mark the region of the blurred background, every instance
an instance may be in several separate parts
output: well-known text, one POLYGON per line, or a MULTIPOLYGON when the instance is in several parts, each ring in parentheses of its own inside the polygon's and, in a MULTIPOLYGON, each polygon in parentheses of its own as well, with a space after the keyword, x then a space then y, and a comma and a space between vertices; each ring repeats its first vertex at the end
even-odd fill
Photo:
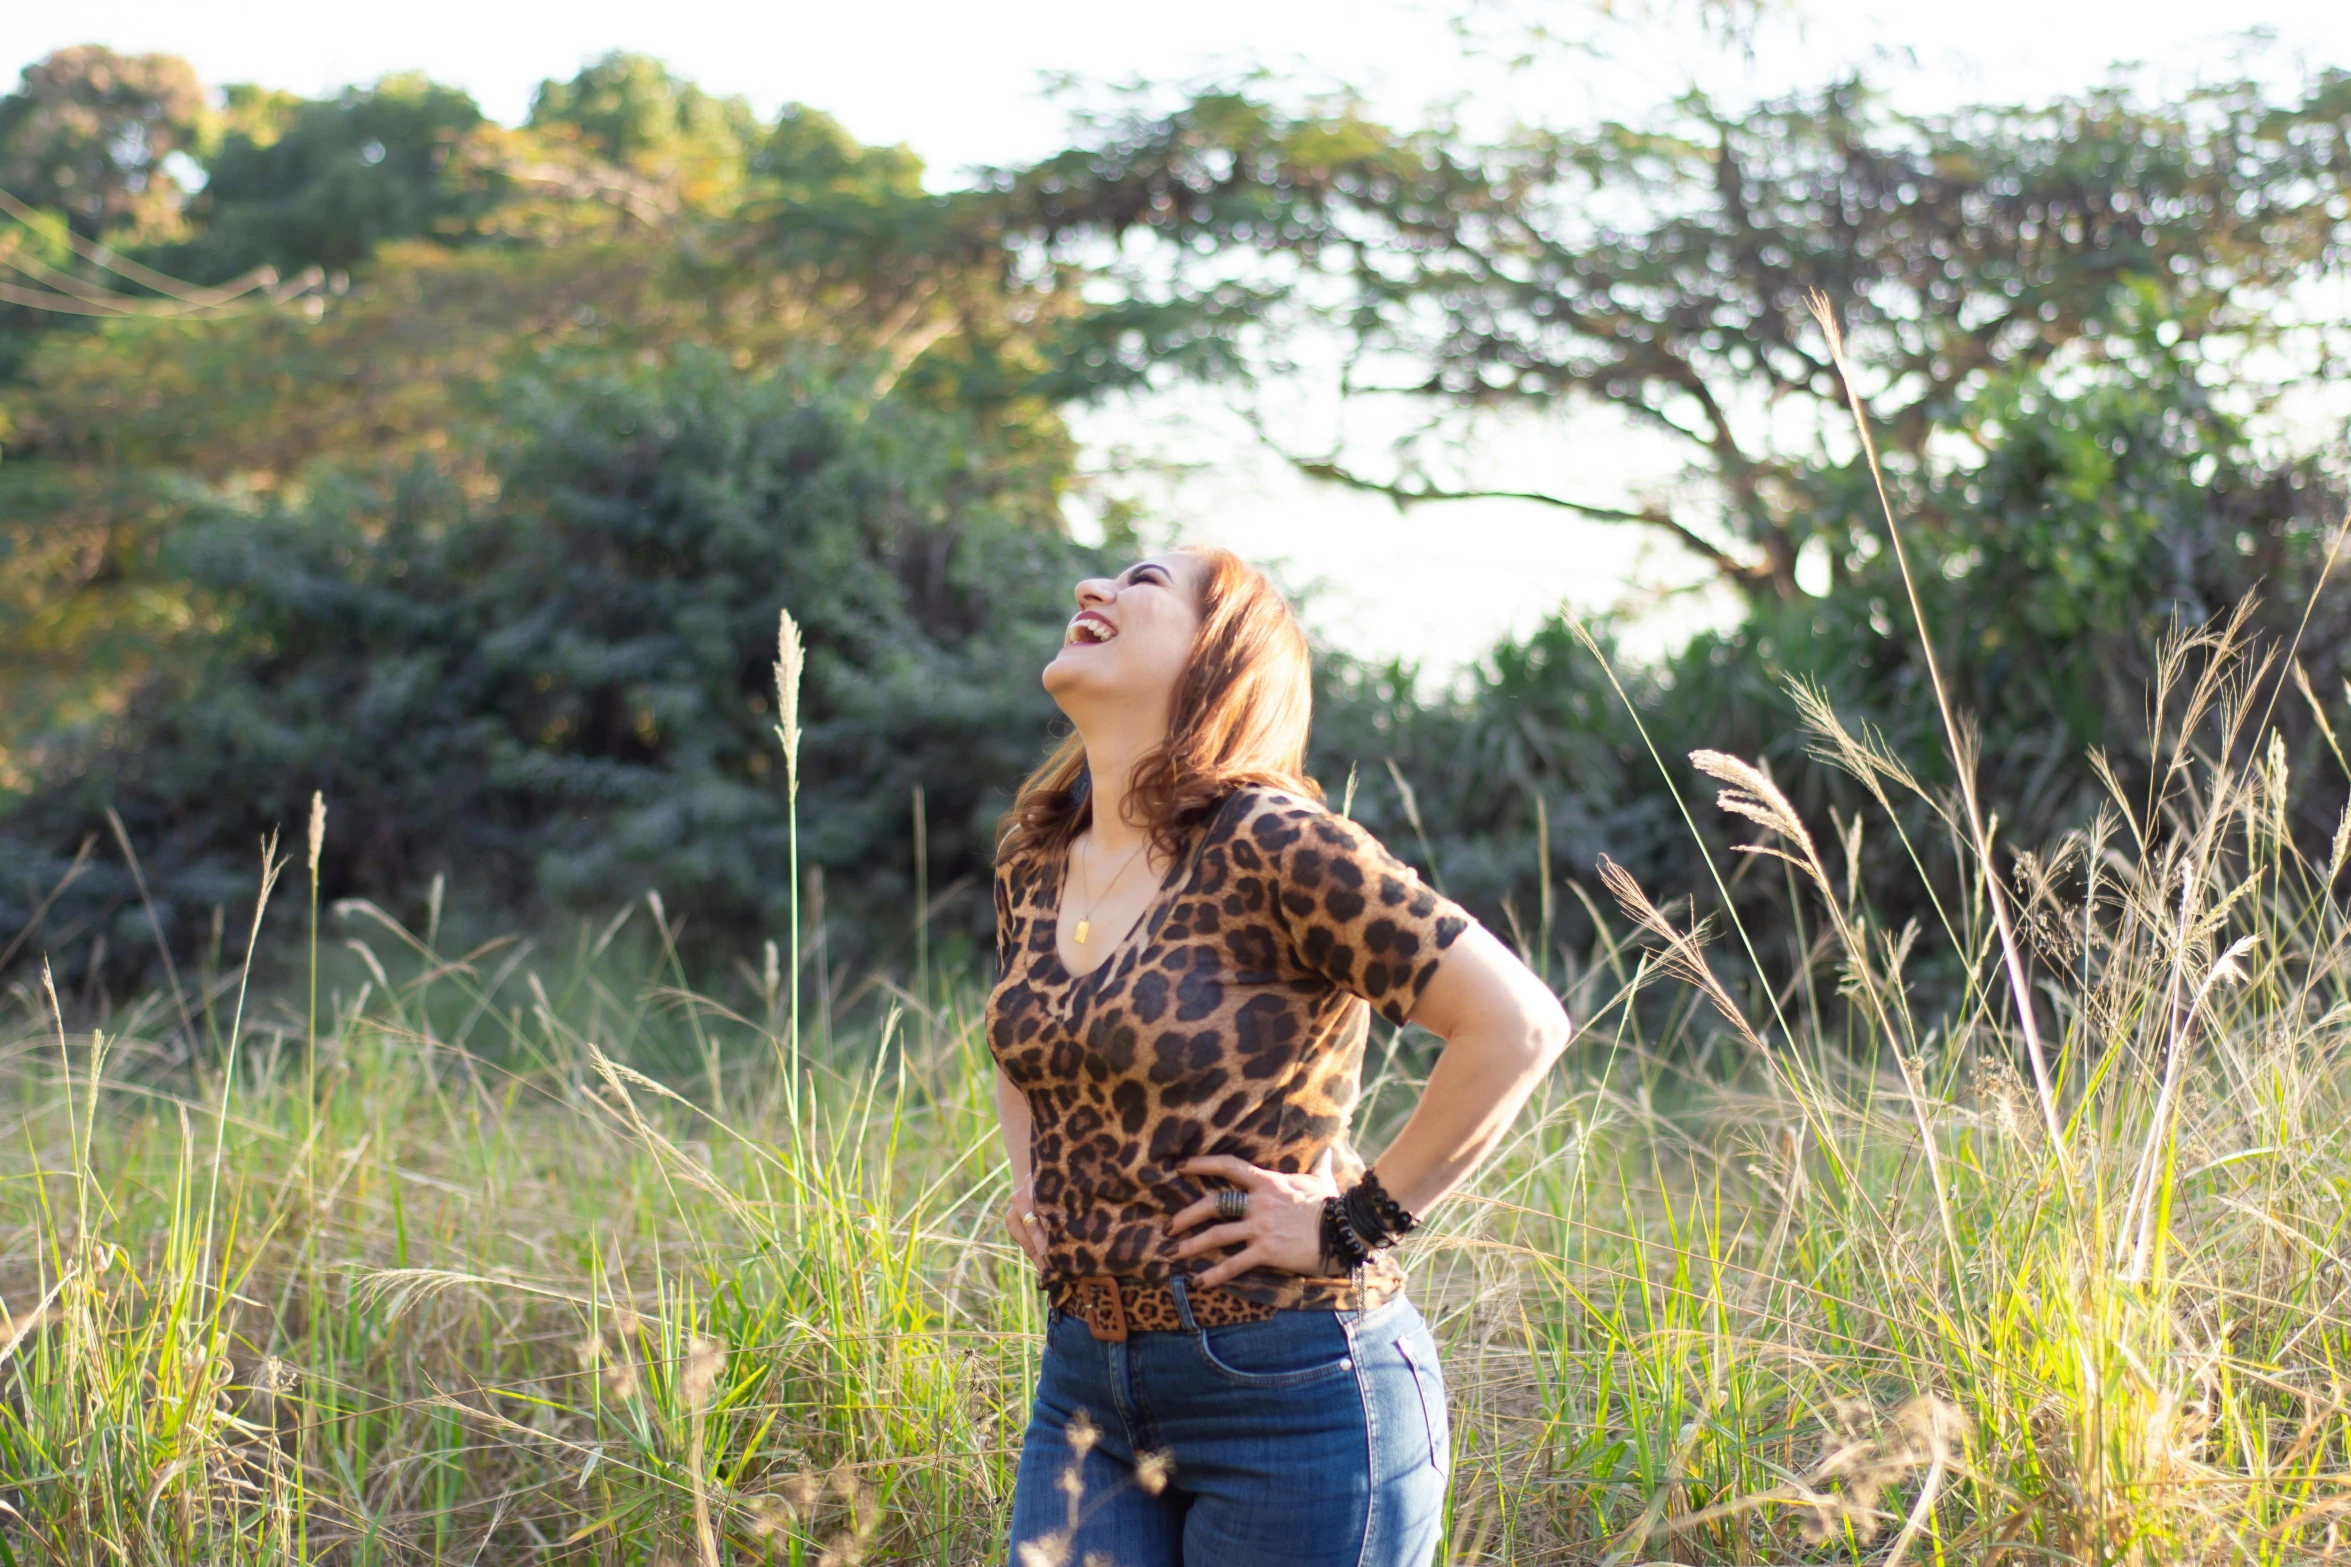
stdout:
MULTIPOLYGON (((1037 685, 1076 579, 1180 538, 1226 543, 1277 570, 1322 647, 1315 770, 1331 793, 1522 947, 1575 949, 1602 852, 1670 895, 1706 874, 1681 813, 1692 746, 1762 757, 1826 833, 1854 800, 1804 759, 1796 688, 1948 767, 1884 522, 1808 300, 1817 290, 1842 322, 1949 675, 1979 722, 2004 841, 2040 843, 2144 778, 2147 684, 2164 630, 2246 608, 2280 687, 2341 697, 2346 600, 2325 569, 2343 506, 2345 243, 2351 234, 2351 25, 2339 8, 2138 6, 1511 3, 954 7, 462 6, 429 1, 325 24, 288 4, 243 7, 233 28, 184 5, 1 19, 0 418, 0 976, 22 984, 42 956, 91 1012, 154 981, 161 960, 233 967, 250 923, 264 833, 299 838, 316 790, 331 813, 322 888, 470 938, 592 929, 656 891, 698 961, 729 962, 782 935, 789 890, 771 672, 779 607, 806 625, 805 950, 826 984, 986 951, 990 829, 1055 718, 1037 685)), ((2279 704, 2293 747, 2326 755, 2319 701, 2279 704)), ((1874 894, 1894 927, 1928 885, 1892 867, 1874 894)))

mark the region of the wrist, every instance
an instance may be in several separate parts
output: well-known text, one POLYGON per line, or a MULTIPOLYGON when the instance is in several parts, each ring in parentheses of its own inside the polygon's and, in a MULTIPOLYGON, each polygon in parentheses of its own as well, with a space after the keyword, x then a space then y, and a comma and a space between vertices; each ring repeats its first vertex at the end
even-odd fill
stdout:
POLYGON ((1377 1161, 1367 1161, 1362 1180, 1377 1182, 1382 1192, 1412 1216, 1416 1226, 1425 1220, 1428 1213, 1443 1197, 1443 1190, 1424 1190, 1392 1171, 1382 1171, 1377 1161))
POLYGON ((1351 1274, 1370 1260, 1372 1251, 1350 1222, 1341 1195, 1323 1199, 1319 1221, 1319 1253, 1325 1276, 1351 1274))
POLYGON ((1419 1227, 1420 1220, 1387 1191, 1375 1168, 1367 1167, 1361 1179, 1335 1199, 1342 1223, 1367 1254, 1380 1252, 1396 1244, 1419 1227))

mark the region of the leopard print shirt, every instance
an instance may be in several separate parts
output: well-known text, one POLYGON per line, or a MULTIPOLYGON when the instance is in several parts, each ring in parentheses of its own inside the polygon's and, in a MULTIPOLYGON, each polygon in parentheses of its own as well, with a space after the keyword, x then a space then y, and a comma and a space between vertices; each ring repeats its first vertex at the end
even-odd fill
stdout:
MULTIPOLYGON (((1031 1109, 1035 1209, 1051 1233, 1044 1275, 1049 1286, 1099 1273, 1154 1281, 1204 1271, 1229 1250, 1178 1259, 1162 1224, 1220 1182, 1177 1173, 1175 1166, 1198 1154, 1231 1154, 1270 1170, 1305 1172, 1329 1149, 1341 1188, 1359 1178, 1364 1164, 1346 1138, 1360 1083, 1370 1007, 1401 1025, 1471 916, 1432 890, 1357 824, 1290 792, 1247 787, 1229 796, 1193 831, 1157 893, 1114 954, 1083 976, 1071 976, 1055 950, 1062 859, 1028 856, 996 868, 995 898, 1001 978, 987 1002, 986 1029, 992 1055, 1031 1109)), ((1237 1296, 1275 1307, 1371 1309, 1403 1287, 1403 1273, 1383 1254, 1351 1281, 1253 1268, 1223 1286, 1237 1296)))

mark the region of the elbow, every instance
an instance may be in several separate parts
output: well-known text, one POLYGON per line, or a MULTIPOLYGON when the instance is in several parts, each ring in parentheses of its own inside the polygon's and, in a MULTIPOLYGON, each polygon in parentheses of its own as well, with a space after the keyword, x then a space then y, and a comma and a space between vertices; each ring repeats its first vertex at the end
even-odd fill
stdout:
POLYGON ((1561 1002, 1548 988, 1532 985, 1524 1000, 1519 1037, 1529 1076, 1538 1076, 1547 1071, 1565 1051, 1573 1036, 1573 1026, 1561 1002))

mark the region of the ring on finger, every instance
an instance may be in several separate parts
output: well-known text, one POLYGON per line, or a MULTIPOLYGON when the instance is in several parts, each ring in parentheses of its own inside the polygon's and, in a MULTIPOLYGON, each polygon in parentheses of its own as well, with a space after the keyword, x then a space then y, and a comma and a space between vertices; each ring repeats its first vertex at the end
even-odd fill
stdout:
POLYGON ((1250 1195, 1245 1189, 1227 1188, 1215 1193, 1214 1216, 1221 1221, 1237 1221, 1245 1218, 1248 1212, 1250 1195))

